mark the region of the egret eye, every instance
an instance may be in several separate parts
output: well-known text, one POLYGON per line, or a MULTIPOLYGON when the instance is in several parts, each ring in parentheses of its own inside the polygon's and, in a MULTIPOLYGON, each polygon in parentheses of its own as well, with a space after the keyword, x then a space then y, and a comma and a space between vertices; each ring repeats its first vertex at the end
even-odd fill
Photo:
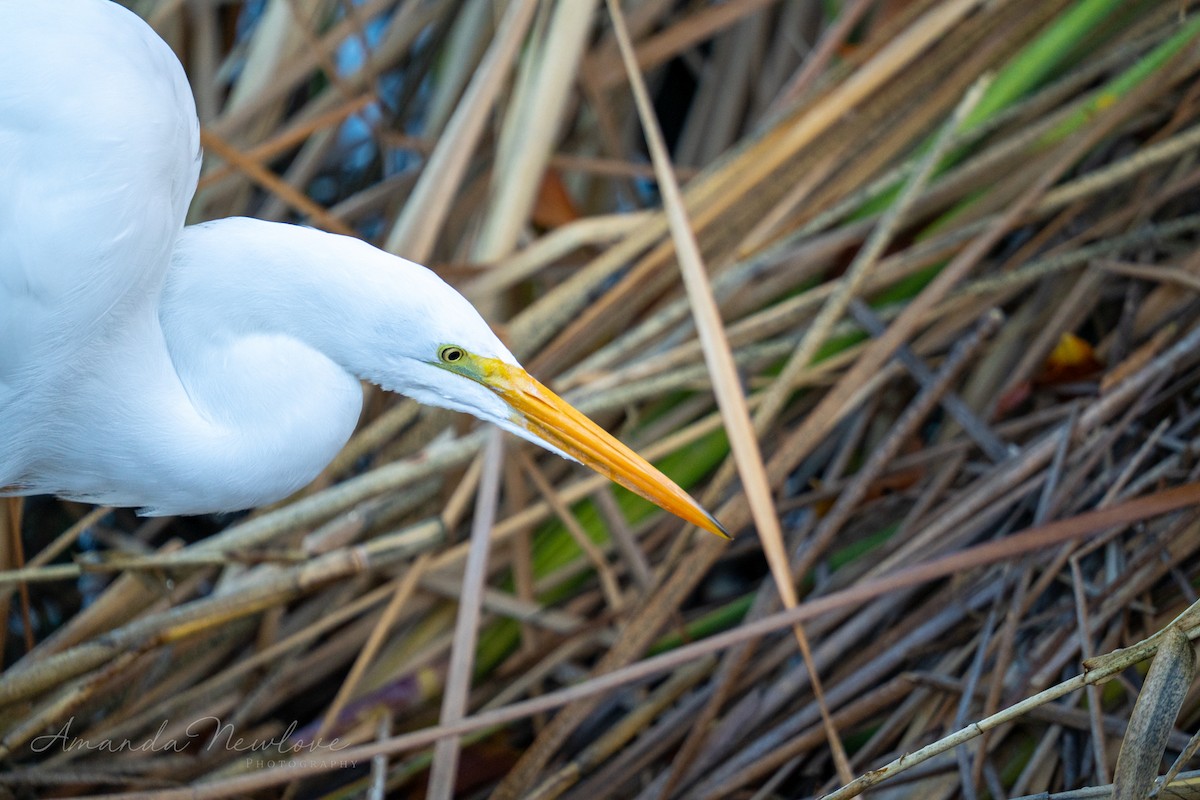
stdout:
POLYGON ((455 364, 464 360, 466 356, 466 352, 460 347, 452 345, 447 345, 440 348, 438 354, 441 361, 447 364, 455 364))

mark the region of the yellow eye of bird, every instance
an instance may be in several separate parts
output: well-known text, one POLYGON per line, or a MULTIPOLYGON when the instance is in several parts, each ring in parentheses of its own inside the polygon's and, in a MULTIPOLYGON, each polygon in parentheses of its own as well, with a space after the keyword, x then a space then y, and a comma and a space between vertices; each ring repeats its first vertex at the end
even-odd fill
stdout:
POLYGON ((452 345, 447 345, 440 348, 438 354, 441 361, 448 364, 454 364, 461 361, 465 358, 466 354, 462 348, 452 345))

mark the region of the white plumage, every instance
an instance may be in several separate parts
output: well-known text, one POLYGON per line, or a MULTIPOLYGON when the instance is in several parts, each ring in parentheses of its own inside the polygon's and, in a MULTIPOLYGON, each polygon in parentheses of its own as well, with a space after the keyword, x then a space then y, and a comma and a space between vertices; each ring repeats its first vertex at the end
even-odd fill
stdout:
POLYGON ((429 270, 354 239, 290 225, 234 217, 184 228, 184 216, 196 186, 200 161, 198 121, 187 77, 170 48, 134 14, 107 0, 0 0, 0 269, 0 487, 17 494, 50 493, 89 502, 138 507, 151 514, 199 513, 250 507, 280 499, 311 481, 347 441, 361 413, 360 378, 429 403, 474 414, 564 455, 579 459, 674 512, 715 532, 717 523, 671 482, 529 377, 466 300, 429 270))

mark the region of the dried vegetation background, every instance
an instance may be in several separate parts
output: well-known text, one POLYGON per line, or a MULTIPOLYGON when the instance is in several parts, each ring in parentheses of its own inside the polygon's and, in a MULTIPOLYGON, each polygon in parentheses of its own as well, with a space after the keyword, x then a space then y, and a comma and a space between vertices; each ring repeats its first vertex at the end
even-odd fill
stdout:
MULTIPOLYGON (((0 783, 14 796, 230 797, 783 798, 856 794, 902 798, 1054 796, 1145 796, 1197 727, 1200 695, 1191 684, 1200 521, 1196 450, 1200 435, 1199 54, 1194 3, 1134 1, 640 0, 624 4, 637 80, 623 63, 611 7, 597 0, 264 0, 166 0, 132 4, 179 52, 194 83, 208 157, 192 219, 250 213, 354 234, 437 269, 477 304, 530 369, 701 497, 736 535, 732 544, 696 532, 575 466, 441 412, 371 390, 361 430, 316 486, 282 507, 211 520, 149 520, 40 499, 24 505, 24 556, 6 539, 7 666, 0 678, 0 783), (670 160, 654 169, 631 87, 645 80, 670 160)), ((1174 792, 1196 792, 1186 771, 1174 792)))

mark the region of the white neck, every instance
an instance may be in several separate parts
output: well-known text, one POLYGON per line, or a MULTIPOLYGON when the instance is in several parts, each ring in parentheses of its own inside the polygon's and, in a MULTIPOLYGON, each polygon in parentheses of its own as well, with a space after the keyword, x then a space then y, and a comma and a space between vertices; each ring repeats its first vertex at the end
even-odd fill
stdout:
MULTIPOLYGON (((110 348, 113 359, 131 352, 139 361, 112 368, 129 374, 128 396, 107 399, 107 407, 127 406, 129 417, 138 419, 138 435, 119 429, 123 442, 113 442, 109 451, 125 446, 148 485, 122 487, 127 496, 103 495, 88 498, 117 505, 154 505, 144 510, 157 514, 196 513, 257 506, 284 497, 309 483, 343 446, 355 428, 361 409, 361 391, 352 355, 342 351, 365 338, 352 328, 353 299, 339 295, 357 291, 356 260, 347 260, 344 269, 315 270, 316 262, 327 260, 328 237, 303 228, 235 219, 186 228, 180 235, 156 310, 134 319, 120 332, 129 344, 110 348), (322 250, 303 246, 313 233, 321 238, 322 250), (148 349, 147 340, 160 343, 148 349)), ((338 237, 338 242, 354 249, 355 240, 338 237)))
POLYGON ((27 450, 33 455, 11 471, 31 490, 115 505, 142 507, 150 513, 194 513, 252 507, 277 500, 309 483, 348 440, 361 413, 361 378, 428 403, 464 410, 504 425, 510 410, 493 392, 433 365, 440 344, 454 343, 484 355, 511 360, 511 356, 469 304, 432 272, 353 239, 290 225, 235 218, 185 228, 178 237, 160 293, 112 317, 103 335, 87 345, 74 380, 44 389, 58 407, 52 421, 56 441, 90 441, 89 447, 43 455, 34 442, 27 450), (95 419, 113 421, 99 429, 95 419))

